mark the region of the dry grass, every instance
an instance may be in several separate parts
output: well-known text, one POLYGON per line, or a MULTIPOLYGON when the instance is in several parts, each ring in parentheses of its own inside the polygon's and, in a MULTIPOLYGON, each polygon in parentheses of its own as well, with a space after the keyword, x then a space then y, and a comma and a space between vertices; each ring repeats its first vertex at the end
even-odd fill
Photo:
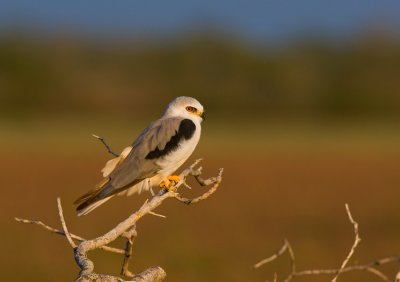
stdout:
MULTIPOLYGON (((283 238, 288 238, 295 248, 296 256, 302 258, 297 268, 302 269, 312 266, 316 268, 336 267, 352 244, 352 233, 343 210, 343 203, 348 202, 363 229, 363 243, 354 256, 354 260, 367 261, 397 253, 400 248, 398 241, 400 234, 398 207, 400 180, 398 173, 400 153, 375 150, 358 152, 322 150, 314 152, 295 149, 281 150, 265 149, 262 143, 254 146, 248 153, 238 142, 237 150, 227 153, 223 146, 214 151, 216 145, 204 144, 199 147, 196 156, 207 157, 207 169, 203 174, 210 175, 219 167, 225 167, 224 182, 219 192, 212 198, 194 209, 170 202, 157 211, 167 216, 167 220, 154 217, 143 219, 141 233, 134 247, 133 270, 140 270, 150 265, 163 265, 171 281, 264 281, 266 277, 272 277, 273 272, 288 273, 287 261, 277 262, 256 272, 250 268, 257 259, 273 252, 283 238)), ((2 227, 1 239, 4 244, 1 258, 5 276, 14 281, 55 281, 57 277, 65 277, 65 281, 71 281, 75 276, 77 269, 65 240, 13 222, 14 216, 38 218, 55 227, 59 224, 55 211, 54 198, 62 195, 65 215, 68 219, 70 233, 78 231, 84 237, 92 237, 105 231, 141 205, 146 196, 115 199, 89 216, 82 218, 75 217, 72 205, 74 199, 93 185, 99 179, 99 170, 107 157, 100 146, 97 150, 84 151, 78 148, 67 151, 54 151, 39 147, 30 146, 28 140, 12 146, 20 149, 11 151, 3 147, 2 160, 0 170, 4 176, 2 180, 3 200, 0 210, 2 227)), ((98 271, 110 273, 120 267, 120 258, 111 254, 106 257, 94 255, 98 271)), ((340 276, 342 281, 376 281, 359 273, 340 276)), ((397 269, 389 269, 389 273, 395 273, 397 269)), ((326 281, 321 277, 312 281, 326 281)), ((186 191, 190 194, 199 194, 194 191, 186 191)))

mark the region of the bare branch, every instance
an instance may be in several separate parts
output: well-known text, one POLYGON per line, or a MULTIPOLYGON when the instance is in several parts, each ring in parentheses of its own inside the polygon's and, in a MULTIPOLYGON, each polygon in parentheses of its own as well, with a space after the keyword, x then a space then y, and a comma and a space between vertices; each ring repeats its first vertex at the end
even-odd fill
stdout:
POLYGON ((162 281, 165 279, 166 275, 165 271, 160 267, 152 267, 136 275, 130 280, 128 281, 133 282, 144 282, 151 281, 155 282, 162 281))
MULTIPOLYGON (((348 266, 342 269, 340 273, 344 273, 354 271, 367 271, 376 275, 382 279, 383 281, 387 281, 387 277, 383 274, 379 275, 378 273, 379 271, 374 268, 374 267, 393 262, 400 262, 400 256, 395 256, 391 257, 386 257, 381 259, 375 260, 365 264, 361 265, 348 266)), ((337 274, 339 270, 340 269, 318 269, 314 270, 308 270, 298 271, 292 274, 292 278, 291 279, 295 277, 302 276, 328 274, 337 274)), ((291 281, 289 280, 284 280, 287 281, 291 281)))
MULTIPOLYGON (((50 232, 60 235, 65 236, 65 232, 62 230, 53 228, 43 223, 42 221, 34 220, 23 219, 15 217, 14 219, 18 222, 27 224, 31 224, 39 226, 50 232)), ((102 246, 101 249, 111 252, 121 254, 125 254, 124 250, 112 247, 106 246, 102 246)), ((79 241, 83 241, 87 239, 80 236, 70 233, 70 236, 74 239, 79 241)))
POLYGON ((278 251, 271 256, 260 261, 253 266, 254 269, 256 269, 264 265, 265 264, 270 262, 276 259, 284 253, 288 247, 287 241, 286 239, 284 244, 279 251, 278 251))
POLYGON ((291 269, 292 273, 296 273, 296 269, 295 258, 294 252, 291 246, 291 245, 287 239, 285 239, 285 241, 288 247, 288 250, 291 262, 291 269))
POLYGON ((59 197, 58 196, 57 200, 59 215, 63 230, 66 237, 72 248, 75 249, 76 247, 75 243, 71 237, 71 236, 68 231, 63 214, 62 206, 61 205, 61 201, 59 197))
MULTIPOLYGON (((283 254, 286 250, 289 253, 292 266, 291 271, 287 277, 284 281, 286 282, 290 281, 296 277, 302 276, 315 275, 335 275, 335 280, 342 273, 353 271, 366 271, 378 277, 383 281, 391 281, 387 276, 376 268, 381 265, 393 262, 400 262, 400 256, 395 256, 387 257, 372 261, 368 263, 360 265, 347 266, 348 263, 361 239, 359 238, 358 224, 353 218, 348 205, 346 203, 346 208, 347 214, 351 223, 353 224, 355 236, 355 240, 349 253, 339 269, 315 269, 298 271, 296 270, 294 253, 289 242, 286 239, 284 244, 278 252, 267 258, 262 260, 253 266, 254 268, 258 268, 265 264, 269 263, 273 261, 283 254)), ((397 274, 395 282, 400 282, 400 272, 397 274)))
POLYGON ((144 204, 141 208, 126 219, 120 223, 114 228, 105 234, 94 239, 81 242, 75 250, 75 259, 77 263, 81 269, 81 275, 89 274, 93 272, 94 266, 93 262, 87 258, 87 252, 101 247, 108 244, 116 239, 120 236, 127 230, 136 224, 139 219, 160 205, 165 199, 169 197, 173 197, 174 192, 170 191, 161 195, 160 193, 144 204))
POLYGON ((155 282, 159 282, 164 280, 166 276, 165 271, 160 267, 151 267, 127 280, 124 280, 119 277, 108 275, 93 273, 88 274, 79 276, 74 282, 150 282, 148 281, 155 282))
POLYGON ((380 271, 375 268, 371 267, 367 267, 369 268, 366 268, 366 272, 367 271, 377 276, 383 280, 384 281, 390 282, 391 280, 384 274, 380 271))
MULTIPOLYGON (((197 169, 193 168, 202 160, 198 160, 192 165, 186 169, 179 175, 180 181, 173 187, 161 189, 158 193, 144 203, 139 209, 108 232, 94 239, 86 240, 83 238, 69 233, 64 218, 60 198, 57 199, 60 219, 62 226, 62 230, 52 228, 40 221, 27 220, 16 218, 17 222, 28 223, 38 225, 51 232, 66 236, 74 251, 75 260, 81 269, 79 276, 76 281, 125 281, 118 277, 94 273, 94 264, 87 256, 87 252, 100 248, 106 250, 124 254, 124 259, 121 271, 121 275, 132 278, 128 281, 147 282, 160 281, 164 279, 166 275, 163 269, 159 267, 150 268, 137 275, 133 275, 129 270, 129 263, 132 257, 133 243, 137 235, 136 228, 136 223, 144 216, 148 214, 165 217, 153 211, 168 198, 176 198, 187 199, 180 196, 177 191, 179 187, 185 183, 186 179, 189 175, 196 175, 198 178, 201 174, 201 168, 197 169), (127 241, 124 250, 108 247, 107 245, 119 237, 125 238, 127 241), (80 241, 77 247, 73 239, 80 241)), ((203 184, 209 185, 213 185, 209 190, 202 195, 189 202, 196 203, 207 198, 214 193, 222 180, 223 169, 220 169, 217 177, 212 177, 206 180, 201 180, 203 184)), ((102 137, 94 136, 100 140, 106 145, 102 137)))
POLYGON ((210 178, 205 180, 201 177, 202 171, 202 167, 200 167, 196 170, 192 169, 190 173, 190 175, 194 176, 199 185, 203 186, 207 186, 211 185, 215 182, 215 178, 210 178))
POLYGON ((166 216, 161 214, 157 213, 151 211, 151 212, 148 213, 150 214, 158 217, 165 218, 166 218, 166 216))
POLYGON ((181 196, 180 194, 176 193, 175 198, 180 201, 186 204, 194 204, 206 199, 214 193, 215 193, 220 184, 222 180, 222 177, 223 169, 221 168, 220 167, 219 172, 217 177, 212 177, 206 180, 204 180, 204 183, 208 183, 206 184, 209 185, 213 184, 213 187, 199 197, 192 199, 186 198, 181 196))
POLYGON ((134 275, 133 273, 129 271, 128 266, 129 268, 129 263, 132 257, 133 245, 133 243, 137 235, 136 226, 133 226, 130 230, 126 231, 122 236, 126 238, 127 240, 125 248, 125 251, 123 265, 121 270, 121 274, 125 277, 133 277, 134 275))
MULTIPOLYGON (((197 160, 194 164, 180 174, 180 181, 173 190, 163 189, 151 199, 143 204, 138 210, 107 233, 97 238, 81 242, 75 250, 75 259, 81 270, 81 276, 93 272, 94 266, 93 262, 87 258, 87 252, 93 250, 110 243, 123 234, 127 230, 136 224, 139 219, 146 215, 151 213, 155 209, 166 199, 172 197, 176 198, 178 194, 176 191, 178 187, 182 185, 188 175, 193 171, 194 167, 200 160, 197 160)), ((207 192, 198 198, 195 199, 197 202, 208 197, 215 191, 222 179, 222 169, 221 169, 213 187, 207 192)))
POLYGON ((332 282, 336 282, 338 277, 341 273, 342 271, 348 263, 350 259, 354 253, 355 250, 361 240, 361 239, 359 236, 358 228, 358 224, 353 218, 348 205, 347 202, 345 205, 348 216, 351 223, 353 224, 355 236, 355 240, 348 255, 344 261, 343 262, 338 272, 334 278, 333 277, 332 282))
POLYGON ((107 141, 103 140, 105 139, 97 135, 93 134, 92 135, 92 136, 102 142, 102 143, 106 148, 108 152, 109 153, 116 157, 120 156, 118 155, 120 154, 116 154, 106 142, 107 141))

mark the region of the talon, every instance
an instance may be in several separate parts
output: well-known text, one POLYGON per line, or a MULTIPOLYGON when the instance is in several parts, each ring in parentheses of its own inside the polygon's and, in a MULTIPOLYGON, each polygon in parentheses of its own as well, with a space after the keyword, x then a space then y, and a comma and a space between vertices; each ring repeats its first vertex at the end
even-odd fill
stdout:
POLYGON ((180 181, 180 177, 175 175, 171 175, 173 176, 169 176, 159 184, 160 188, 164 188, 168 190, 176 190, 176 189, 175 185, 180 181))
POLYGON ((172 176, 168 176, 167 179, 170 181, 175 182, 176 185, 180 180, 180 177, 176 175, 170 175, 172 176))
POLYGON ((168 190, 176 190, 176 189, 175 185, 182 179, 179 176, 175 175, 170 175, 160 183, 160 188, 164 188, 168 190))
POLYGON ((167 188, 167 190, 170 185, 170 181, 167 179, 164 180, 159 184, 160 188, 166 188, 167 188))

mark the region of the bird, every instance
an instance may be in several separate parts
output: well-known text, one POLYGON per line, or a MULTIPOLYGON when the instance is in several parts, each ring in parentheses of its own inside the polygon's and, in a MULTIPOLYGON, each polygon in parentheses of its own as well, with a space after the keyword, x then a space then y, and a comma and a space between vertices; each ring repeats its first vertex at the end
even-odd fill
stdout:
POLYGON ((166 108, 161 118, 154 121, 146 128, 142 132, 132 144, 124 149, 119 156, 108 161, 102 170, 103 178, 93 189, 82 196, 75 201, 77 215, 80 216, 87 214, 116 195, 125 195, 129 196, 136 193, 140 193, 144 190, 149 190, 156 186, 168 188, 172 187, 171 182, 179 183, 179 176, 173 174, 190 156, 195 149, 199 141, 201 133, 201 124, 205 117, 204 107, 195 98, 183 96, 180 96, 171 101, 166 108))

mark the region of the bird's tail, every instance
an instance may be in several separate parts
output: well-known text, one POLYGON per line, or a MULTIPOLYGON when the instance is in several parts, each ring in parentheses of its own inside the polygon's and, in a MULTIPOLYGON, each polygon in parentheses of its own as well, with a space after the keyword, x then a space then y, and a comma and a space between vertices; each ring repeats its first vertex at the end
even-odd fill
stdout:
POLYGON ((78 206, 76 210, 77 211, 77 215, 80 216, 85 215, 89 213, 96 208, 105 202, 112 198, 112 196, 106 198, 99 200, 98 200, 90 204, 90 203, 85 202, 78 206))
POLYGON ((111 185, 112 184, 103 183, 101 186, 101 184, 95 189, 91 191, 90 191, 79 198, 73 203, 77 206, 76 210, 78 216, 85 215, 87 214, 102 204, 110 199, 115 195, 108 192, 113 189, 111 185))

